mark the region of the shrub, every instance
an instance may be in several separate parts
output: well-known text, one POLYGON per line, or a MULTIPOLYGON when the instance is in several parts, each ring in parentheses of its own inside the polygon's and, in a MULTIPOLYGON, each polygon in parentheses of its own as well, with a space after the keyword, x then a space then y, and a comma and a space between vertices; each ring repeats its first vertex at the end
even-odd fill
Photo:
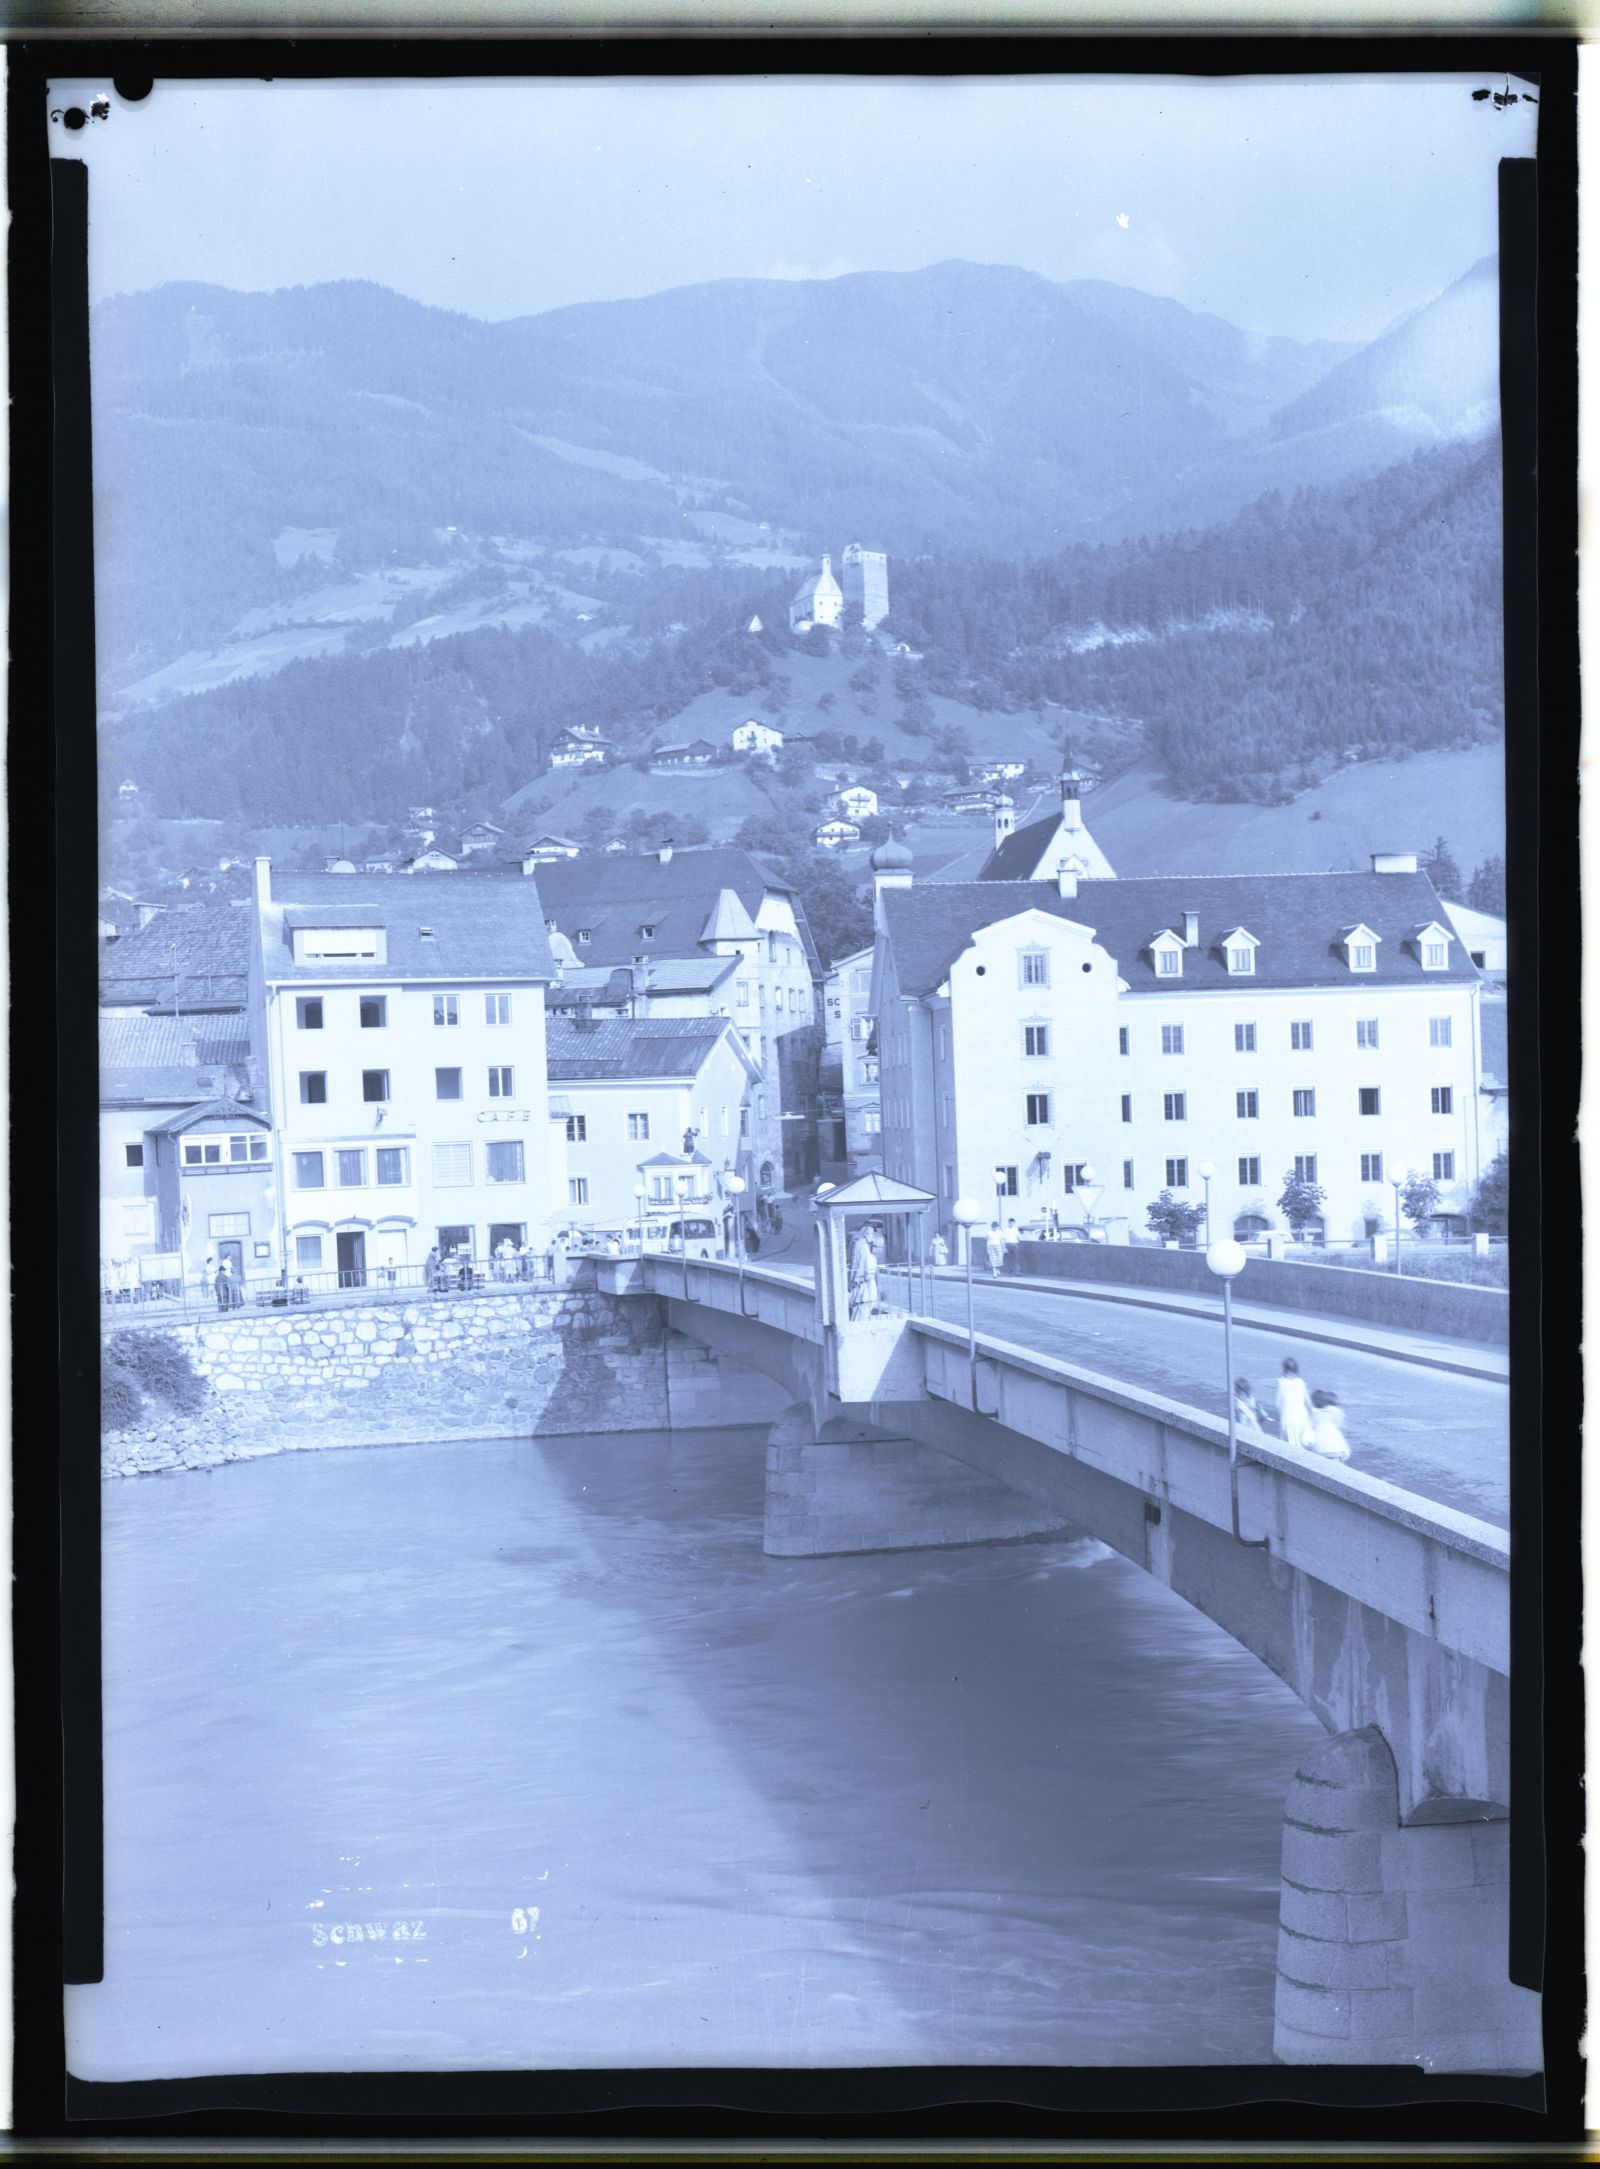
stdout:
POLYGON ((1147 1222, 1157 1237, 1163 1241, 1191 1242, 1204 1216, 1204 1207, 1176 1201, 1169 1190, 1164 1190, 1147 1208, 1147 1222))
POLYGON ((112 1432, 124 1430, 137 1420, 143 1408, 143 1396, 137 1381, 130 1372, 109 1359, 103 1364, 101 1382, 101 1417, 103 1430, 112 1432))
POLYGON ((160 1333, 148 1331, 125 1331, 114 1336, 106 1353, 107 1376, 114 1367, 126 1373, 137 1387, 158 1396, 180 1412, 193 1414, 203 1406, 207 1392, 203 1381, 195 1371, 188 1350, 160 1333))

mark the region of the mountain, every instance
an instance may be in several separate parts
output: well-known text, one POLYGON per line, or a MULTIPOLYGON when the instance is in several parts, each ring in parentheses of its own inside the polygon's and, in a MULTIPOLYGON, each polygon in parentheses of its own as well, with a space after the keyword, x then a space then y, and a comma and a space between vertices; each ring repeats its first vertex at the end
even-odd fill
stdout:
POLYGON ((607 569, 721 563, 784 571, 853 537, 896 554, 961 550, 1029 557, 1081 541, 1215 522, 1262 489, 1381 466, 1424 437, 1466 426, 1459 400, 1494 362, 1481 306, 1440 300, 1467 348, 1433 406, 1388 394, 1440 342, 1424 309, 1392 331, 1390 357, 1256 336, 1172 303, 1095 281, 1057 284, 1011 267, 952 262, 908 274, 864 273, 826 281, 729 281, 492 324, 425 307, 360 281, 252 295, 182 284, 104 302, 92 319, 102 701, 109 711, 322 655, 493 625, 542 624, 587 643, 631 620, 603 589, 607 569))

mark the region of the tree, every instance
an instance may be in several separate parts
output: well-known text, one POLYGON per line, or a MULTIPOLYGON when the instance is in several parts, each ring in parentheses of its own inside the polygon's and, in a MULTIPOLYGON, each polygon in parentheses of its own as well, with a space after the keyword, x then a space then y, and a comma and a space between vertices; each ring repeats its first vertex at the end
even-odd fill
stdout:
POLYGON ((1509 1172, 1506 1154, 1503 1149, 1483 1174, 1474 1192, 1469 1210, 1473 1229, 1503 1239, 1508 1231, 1509 1172))
POLYGON ((1441 834, 1436 840, 1431 852, 1423 862, 1422 870, 1428 875, 1441 898, 1457 901, 1461 900, 1464 886, 1461 874, 1446 839, 1441 834))
POLYGON ((1320 1218, 1326 1194, 1323 1188, 1305 1177, 1291 1171, 1285 1175, 1283 1190, 1278 1201, 1278 1208, 1288 1222, 1296 1238, 1308 1224, 1320 1218))
POLYGON ((1437 1185, 1431 1178, 1419 1175, 1415 1170, 1408 1170, 1407 1180, 1400 1193, 1401 1210, 1412 1223, 1415 1232, 1421 1223, 1432 1216, 1438 1204, 1440 1193, 1437 1185))
POLYGON ((1465 899, 1471 908, 1503 918, 1506 913, 1505 864, 1503 857, 1496 855, 1482 862, 1474 873, 1465 899))
POLYGON ((1165 1242, 1191 1242, 1205 1215, 1203 1206, 1184 1204, 1174 1199, 1170 1191, 1164 1189, 1157 1199, 1147 1206, 1147 1220, 1153 1232, 1165 1242))

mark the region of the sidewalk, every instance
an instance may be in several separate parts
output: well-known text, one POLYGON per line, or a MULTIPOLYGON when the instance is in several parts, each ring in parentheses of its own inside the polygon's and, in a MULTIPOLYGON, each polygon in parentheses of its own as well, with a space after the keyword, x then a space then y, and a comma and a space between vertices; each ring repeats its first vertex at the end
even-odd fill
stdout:
MULTIPOLYGON (((1277 1333, 1285 1337, 1346 1347, 1425 1367, 1504 1385, 1510 1376, 1507 1351, 1479 1349, 1443 1336, 1404 1333, 1345 1318, 1257 1304, 1234 1303, 1235 1325, 1277 1333)), ((1221 1300, 1171 1291, 1156 1291, 1040 1276, 974 1274, 974 1287, 997 1291, 1011 1289, 1054 1294, 1212 1320, 1220 1318, 1221 1300)), ((935 1275, 942 1282, 964 1283, 965 1274, 946 1266, 935 1275)))

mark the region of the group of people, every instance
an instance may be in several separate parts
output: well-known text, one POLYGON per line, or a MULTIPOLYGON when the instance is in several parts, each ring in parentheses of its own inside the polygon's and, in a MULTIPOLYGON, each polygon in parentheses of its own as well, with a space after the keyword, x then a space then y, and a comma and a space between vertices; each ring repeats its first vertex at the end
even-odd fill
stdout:
POLYGON ((216 1265, 214 1276, 214 1285, 218 1309, 225 1311, 244 1306, 244 1297, 241 1274, 235 1273, 231 1258, 224 1255, 216 1265))
POLYGON ((1275 1390, 1275 1412, 1270 1414, 1254 1396, 1247 1378, 1239 1377, 1234 1382, 1236 1421, 1241 1429, 1262 1436, 1274 1436, 1289 1444, 1345 1463, 1352 1457, 1344 1429, 1344 1414, 1336 1394, 1327 1389, 1309 1389, 1294 1358, 1285 1359, 1275 1390))

